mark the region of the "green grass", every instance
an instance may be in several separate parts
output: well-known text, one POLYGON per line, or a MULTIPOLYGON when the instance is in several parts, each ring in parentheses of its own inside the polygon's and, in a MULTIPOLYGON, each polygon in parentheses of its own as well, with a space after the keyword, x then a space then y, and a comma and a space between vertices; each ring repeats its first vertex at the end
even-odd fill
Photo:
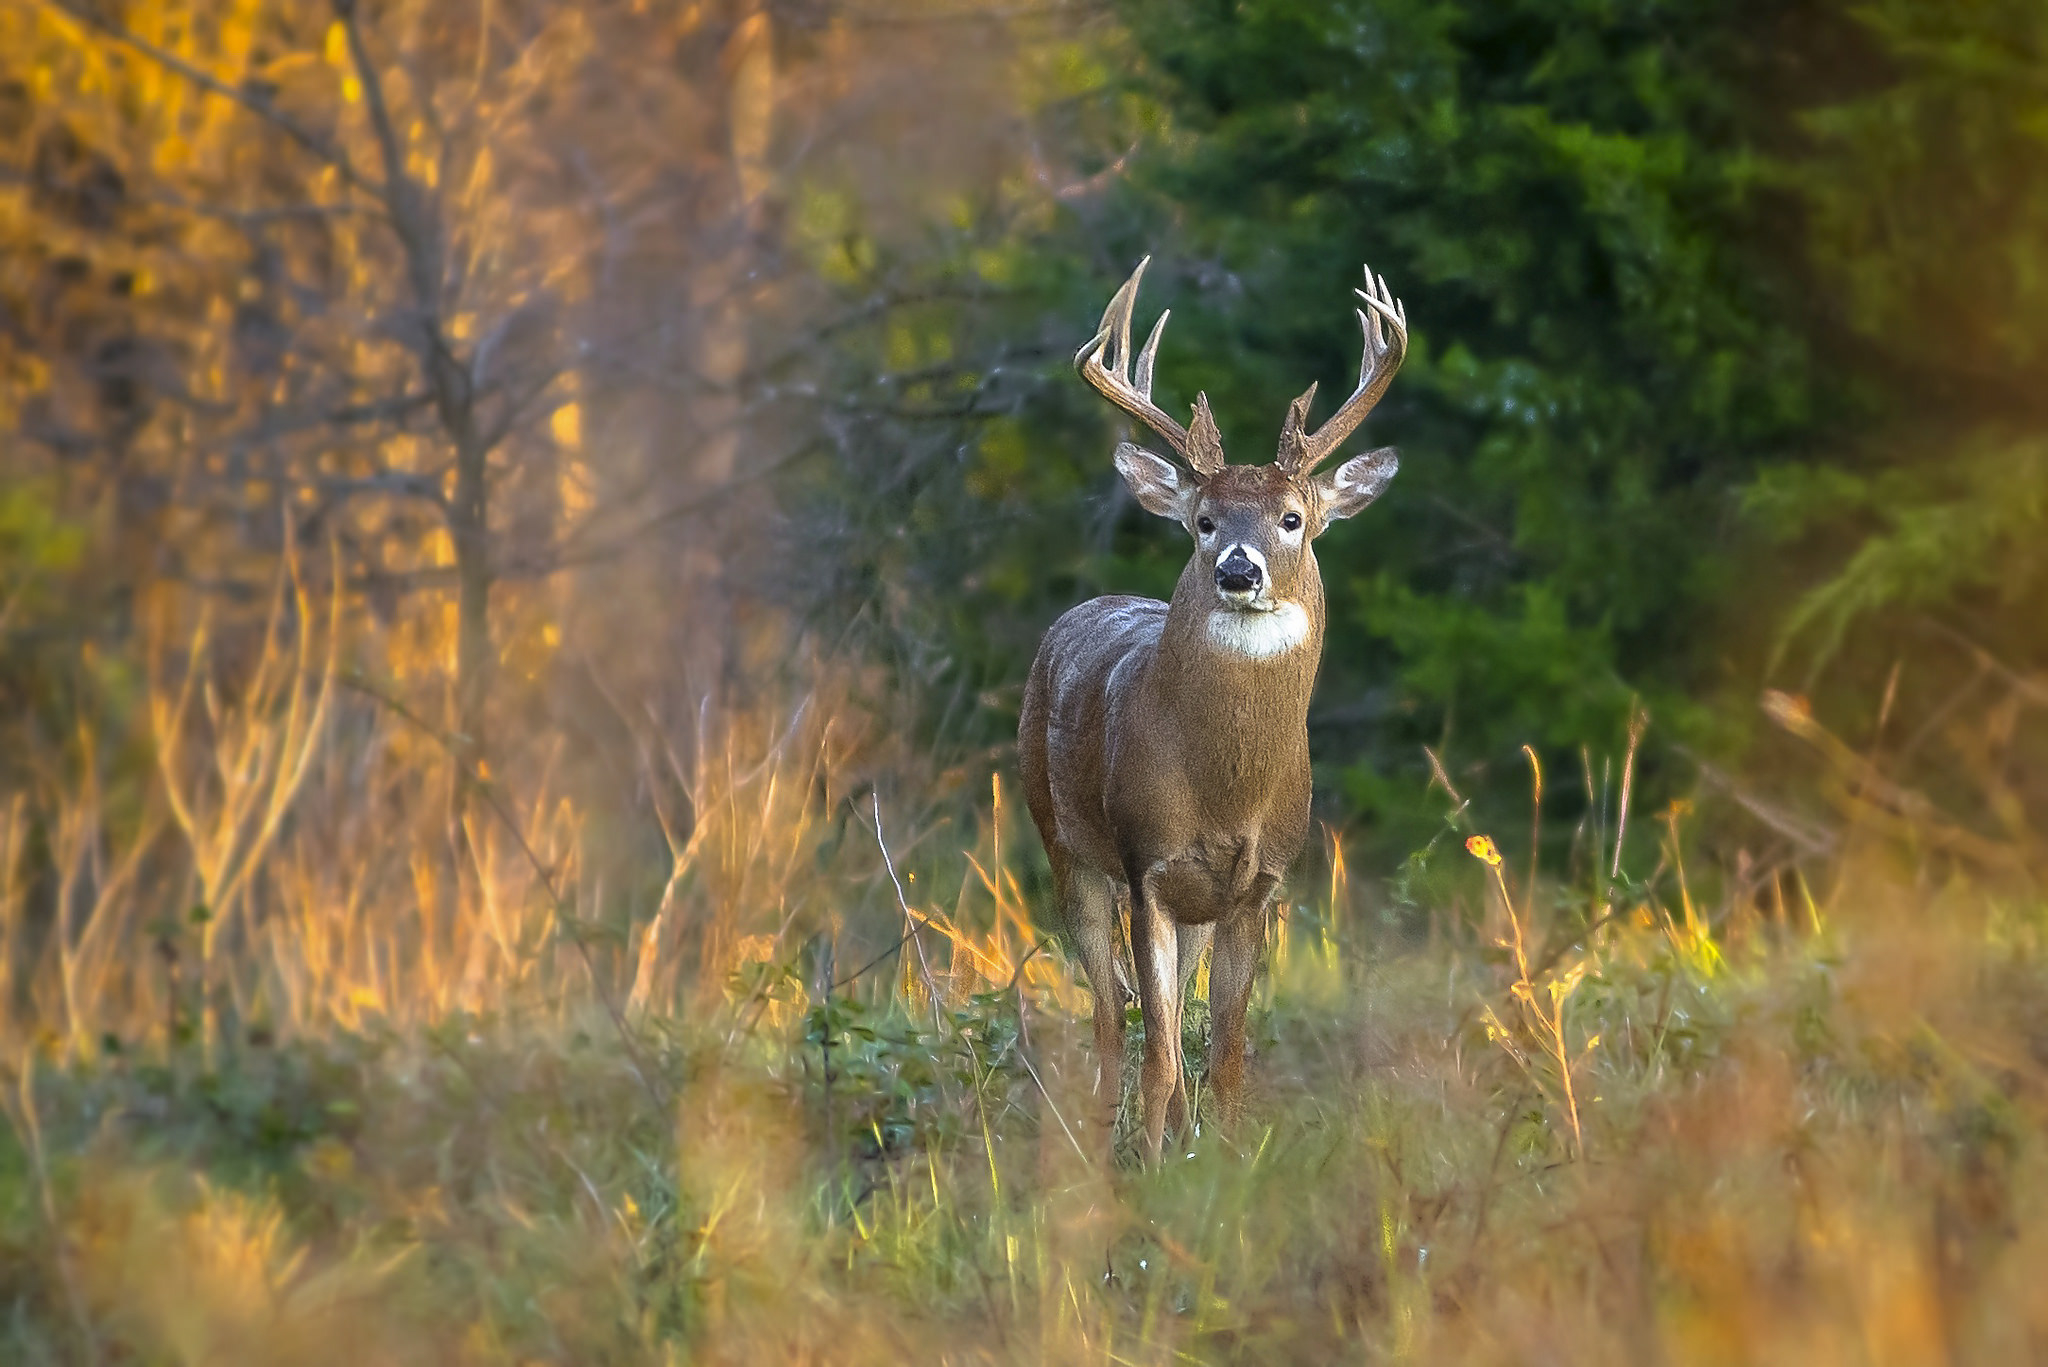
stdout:
POLYGON ((332 1032, 276 1045, 137 1047, 16 1075, 0 1157, 0 1357, 10 1362, 1300 1361, 2021 1361, 2048 1348, 2048 1313, 2032 1290, 2048 1267, 2042 1139, 2048 996, 2042 910, 1960 887, 1936 897, 1850 876, 1826 903, 1820 931, 1734 915, 1696 936, 1650 902, 1560 959, 1585 971, 1565 1005, 1586 1148, 1575 1157, 1553 1070, 1519 1064, 1482 1019, 1513 1020, 1509 967, 1488 937, 1443 934, 1433 946, 1324 930, 1308 907, 1294 916, 1254 1017, 1255 1089, 1243 1134, 1189 1137, 1157 1173, 1105 1162, 1088 1123, 1086 1022, 1042 987, 968 996, 941 1010, 874 975, 819 1003, 774 968, 735 984, 737 999, 685 1022, 634 1023, 632 1049, 600 1009, 542 1025, 466 1014, 386 1033, 332 1032))

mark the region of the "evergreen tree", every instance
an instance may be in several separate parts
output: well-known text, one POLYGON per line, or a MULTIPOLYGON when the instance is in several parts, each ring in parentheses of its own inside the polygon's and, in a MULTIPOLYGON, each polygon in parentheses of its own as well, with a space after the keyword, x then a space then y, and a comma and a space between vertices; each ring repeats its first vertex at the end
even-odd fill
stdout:
MULTIPOLYGON (((1382 827, 1399 847, 1431 820, 1418 808, 1433 744, 1445 745, 1455 771, 1490 765, 1519 794, 1518 746, 1577 770, 1579 749, 1618 750, 1631 694, 1650 703, 1659 736, 1710 751, 1739 747, 1756 719, 1757 688, 1772 677, 1797 684, 1865 619, 1898 620, 1898 608, 1968 614, 1971 631, 2020 656, 2033 640, 2044 502, 2039 358, 2047 180, 2037 73, 2048 25, 2037 5, 1675 3, 1674 0, 1120 0, 1114 24, 1064 44, 1042 63, 1036 122, 1070 179, 990 189, 934 251, 881 251, 852 273, 883 321, 847 354, 899 402, 840 432, 841 474, 817 485, 847 571, 838 587, 870 606, 914 668, 998 743, 1037 632, 1063 607, 1096 591, 1168 592, 1185 549, 1117 494, 1107 461, 1118 421, 1085 394, 1066 367, 1109 293, 1141 255, 1154 254, 1143 308, 1174 308, 1155 392, 1170 407, 1206 390, 1238 461, 1269 458, 1287 399, 1320 380, 1325 413, 1358 362, 1348 290, 1369 262, 1407 300, 1415 347, 1387 399, 1354 444, 1397 443, 1404 467, 1387 498, 1319 543, 1333 624, 1314 721, 1326 794, 1359 813, 1416 818, 1382 827)), ((1875 711, 1886 672, 1859 655, 1833 705, 1875 711)), ((1895 633, 1873 621, 1863 651, 1896 649, 1895 633)))

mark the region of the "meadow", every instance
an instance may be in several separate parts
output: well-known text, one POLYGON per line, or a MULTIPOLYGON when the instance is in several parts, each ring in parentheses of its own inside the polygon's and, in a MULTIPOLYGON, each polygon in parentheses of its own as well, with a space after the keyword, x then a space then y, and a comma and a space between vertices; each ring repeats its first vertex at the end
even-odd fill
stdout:
MULTIPOLYGON (((0 1182, 0 1342, 14 1363, 1184 1362, 2013 1362, 2039 1355, 2046 1334, 2042 1068, 2048 1057, 2048 909, 1882 827, 1844 826, 1831 859, 1763 870, 1698 868, 1690 804, 1633 813, 1623 801, 1632 750, 1593 771, 1563 868, 1533 868, 1529 827, 1481 831, 1439 767, 1440 835, 1396 869, 1358 869, 1330 830, 1277 907, 1254 1011, 1252 1100, 1240 1134, 1201 1124, 1151 1173, 1130 1152, 1132 1076, 1110 1155, 1088 1109, 1087 991, 1044 916, 1042 854, 1000 771, 866 782, 887 737, 830 690, 704 722, 692 766, 651 748, 688 802, 651 916, 623 913, 581 862, 587 835, 571 802, 475 775, 466 869, 440 868, 428 760, 452 754, 433 733, 320 661, 319 632, 274 626, 234 693, 153 697, 165 758, 153 818, 104 811, 89 786, 70 792, 44 839, 62 879, 54 922, 31 915, 22 801, 2 827, 8 1016, 0 1182)), ((1199 1080, 1204 1014, 1188 1011, 1188 1062, 1199 1080)))
POLYGON ((2048 5, 1907 0, 1033 0, 0 0, 0 1365, 1034 1363, 2000 1364, 2048 1359, 2048 529, 2048 5), (1048 868, 1016 786, 1021 681, 1048 623, 1098 593, 1169 593, 1188 543, 1131 503, 1111 461, 1128 428, 1074 375, 1073 356, 1141 257, 1163 410, 1209 410, 1234 459, 1263 459, 1304 387, 1329 411, 1360 371, 1351 289, 1366 262, 1413 322, 1400 373, 1350 449, 1401 448, 1384 500, 1317 542, 1329 625, 1308 724, 1316 826, 1267 926, 1244 1123, 1223 1134, 1203 1085, 1206 978, 1197 971, 1184 1039, 1197 1122, 1151 1171, 1133 1153, 1135 1077, 1107 1123, 1093 1103, 1092 996, 1052 918, 1048 868))

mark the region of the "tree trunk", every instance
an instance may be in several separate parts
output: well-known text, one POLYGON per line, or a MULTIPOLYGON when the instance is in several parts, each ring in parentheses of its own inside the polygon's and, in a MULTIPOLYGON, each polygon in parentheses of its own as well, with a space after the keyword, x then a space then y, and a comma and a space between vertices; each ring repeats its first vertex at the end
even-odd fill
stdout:
POLYGON ((488 542, 487 453, 473 437, 458 445, 456 483, 449 521, 455 557, 458 592, 454 724, 455 742, 465 770, 471 772, 486 757, 486 706, 493 660, 488 615, 492 575, 488 542))

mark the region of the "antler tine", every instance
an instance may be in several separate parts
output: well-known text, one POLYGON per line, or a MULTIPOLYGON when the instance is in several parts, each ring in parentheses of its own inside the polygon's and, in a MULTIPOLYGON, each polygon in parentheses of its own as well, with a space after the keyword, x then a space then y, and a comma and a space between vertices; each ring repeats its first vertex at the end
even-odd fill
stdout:
POLYGON ((1115 372, 1119 378, 1127 378, 1131 362, 1130 335, 1136 300, 1144 272, 1149 263, 1148 256, 1143 258, 1125 284, 1112 299, 1109 312, 1115 314, 1115 372))
POLYGON ((1135 388, 1149 397, 1157 349, 1171 313, 1170 309, 1162 312, 1137 359, 1135 378, 1135 388))
POLYGON ((1376 276, 1369 266, 1364 269, 1368 288, 1353 291, 1367 307, 1355 310, 1364 339, 1359 381, 1352 394, 1313 435, 1305 431, 1307 408, 1314 392, 1314 386, 1291 406, 1282 436, 1278 462, 1292 474, 1306 475, 1331 456, 1378 403, 1403 360, 1409 343, 1405 306, 1393 296, 1383 277, 1376 276), (1381 322, 1392 332, 1391 342, 1381 322))
POLYGON ((1138 419, 1165 440, 1199 478, 1205 478, 1223 466, 1222 451, 1212 420, 1204 423, 1205 406, 1198 403, 1194 431, 1181 425, 1151 401, 1150 393, 1156 354, 1170 311, 1161 314, 1136 360, 1135 379, 1132 374, 1131 326, 1139 285, 1150 258, 1146 257, 1112 297, 1095 337, 1076 354, 1076 368, 1085 380, 1120 409, 1138 419))

